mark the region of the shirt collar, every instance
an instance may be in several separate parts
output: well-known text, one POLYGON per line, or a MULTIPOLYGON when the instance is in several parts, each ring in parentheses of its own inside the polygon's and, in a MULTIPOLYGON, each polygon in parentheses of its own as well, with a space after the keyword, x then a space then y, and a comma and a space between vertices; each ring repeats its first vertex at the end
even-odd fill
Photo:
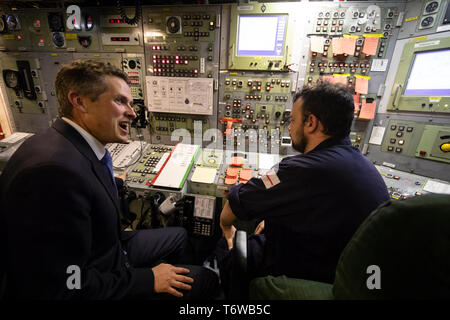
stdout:
POLYGON ((345 136, 347 137, 341 138, 331 137, 323 141, 312 150, 310 151, 313 151, 322 149, 335 145, 351 145, 350 137, 349 136, 345 136))
POLYGON ((62 121, 63 120, 73 127, 84 138, 94 152, 99 161, 100 160, 101 160, 104 156, 106 152, 105 146, 92 135, 77 124, 73 121, 65 117, 62 117, 62 121))

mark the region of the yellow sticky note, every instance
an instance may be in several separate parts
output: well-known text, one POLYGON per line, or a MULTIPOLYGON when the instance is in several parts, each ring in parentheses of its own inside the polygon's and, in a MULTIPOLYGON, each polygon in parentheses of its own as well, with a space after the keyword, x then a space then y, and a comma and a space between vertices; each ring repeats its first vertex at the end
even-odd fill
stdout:
POLYGON ((193 182, 206 183, 210 184, 214 183, 215 175, 216 177, 217 170, 213 168, 209 168, 199 167, 197 168, 196 168, 193 174, 191 179, 193 182))

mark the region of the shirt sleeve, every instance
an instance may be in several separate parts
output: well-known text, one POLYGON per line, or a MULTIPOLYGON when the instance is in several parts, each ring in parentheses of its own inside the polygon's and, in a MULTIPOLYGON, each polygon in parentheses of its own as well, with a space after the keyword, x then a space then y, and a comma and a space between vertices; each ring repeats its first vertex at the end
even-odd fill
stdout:
POLYGON ((129 296, 154 294, 154 276, 151 268, 129 268, 123 267, 110 270, 99 270, 95 265, 95 261, 90 261, 92 246, 92 230, 93 224, 91 214, 91 187, 74 172, 59 165, 47 165, 22 171, 12 182, 7 194, 13 199, 20 199, 20 201, 10 201, 8 216, 9 238, 13 245, 13 251, 9 259, 9 264, 14 267, 16 288, 23 288, 22 297, 45 299, 117 299, 129 296), (66 268, 71 265, 77 265, 81 270, 81 290, 69 290, 67 286, 68 273, 66 268))
POLYGON ((232 187, 228 195, 229 204, 234 214, 241 220, 249 220, 257 218, 264 218, 283 214, 280 210, 276 210, 280 205, 289 203, 294 199, 298 200, 299 197, 307 197, 308 193, 307 187, 309 178, 308 170, 303 166, 301 161, 297 163, 294 161, 285 159, 260 178, 252 178, 245 184, 239 184, 232 187))

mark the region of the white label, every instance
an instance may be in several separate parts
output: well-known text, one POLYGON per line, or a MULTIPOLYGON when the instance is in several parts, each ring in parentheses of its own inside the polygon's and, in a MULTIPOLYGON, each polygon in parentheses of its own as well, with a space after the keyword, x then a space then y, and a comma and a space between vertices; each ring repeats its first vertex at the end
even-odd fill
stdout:
POLYGON ((432 46, 440 44, 440 40, 435 40, 437 41, 432 41, 421 43, 416 43, 414 46, 414 48, 420 48, 425 47, 432 46))
POLYGON ((261 177, 261 179, 263 182, 267 190, 274 186, 280 183, 280 181, 277 175, 273 170, 269 170, 266 174, 261 177))
POLYGON ((200 58, 200 72, 201 74, 205 73, 205 58, 200 58))
POLYGON ((214 212, 215 198, 202 196, 196 196, 195 199, 195 203, 194 216, 202 218, 213 219, 214 212))
POLYGON ((5 143, 10 143, 12 144, 17 142, 21 140, 27 136, 29 135, 29 133, 17 132, 12 134, 6 138, 2 140, 0 140, 0 142, 5 143))
POLYGON ((450 185, 436 181, 428 180, 423 190, 434 193, 443 194, 450 194, 450 185))
POLYGON ((446 31, 450 30, 450 25, 442 25, 444 26, 439 26, 436 30, 436 32, 439 32, 446 31))
POLYGON ((213 115, 213 88, 214 80, 211 78, 188 78, 172 77, 146 76, 147 92, 147 96, 149 104, 149 111, 156 112, 184 113, 192 114, 213 115))
POLYGON ((389 59, 373 59, 371 69, 371 71, 380 72, 382 72, 386 71, 389 59))
POLYGON ((370 144, 381 145, 385 130, 385 127, 378 126, 374 126, 372 130, 372 133, 369 142, 370 144))
POLYGON ((249 11, 253 10, 253 6, 251 5, 247 6, 238 6, 237 9, 239 11, 249 11))

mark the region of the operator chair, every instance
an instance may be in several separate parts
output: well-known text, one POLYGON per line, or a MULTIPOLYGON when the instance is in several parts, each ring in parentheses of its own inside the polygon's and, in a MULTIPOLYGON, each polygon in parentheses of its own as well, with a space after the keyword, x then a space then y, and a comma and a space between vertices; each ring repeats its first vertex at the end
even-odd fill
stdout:
MULTIPOLYGON (((368 216, 355 233, 343 251, 337 265, 334 283, 331 284, 282 276, 268 276, 253 279, 250 283, 249 292, 250 299, 306 300, 361 299, 419 299, 450 298, 450 195, 429 194, 403 200, 389 201, 379 207, 368 216), (380 290, 370 285, 376 272, 370 266, 379 267, 379 278, 380 290)), ((240 239, 236 244, 238 255, 243 256, 246 251, 246 242, 240 239)))

